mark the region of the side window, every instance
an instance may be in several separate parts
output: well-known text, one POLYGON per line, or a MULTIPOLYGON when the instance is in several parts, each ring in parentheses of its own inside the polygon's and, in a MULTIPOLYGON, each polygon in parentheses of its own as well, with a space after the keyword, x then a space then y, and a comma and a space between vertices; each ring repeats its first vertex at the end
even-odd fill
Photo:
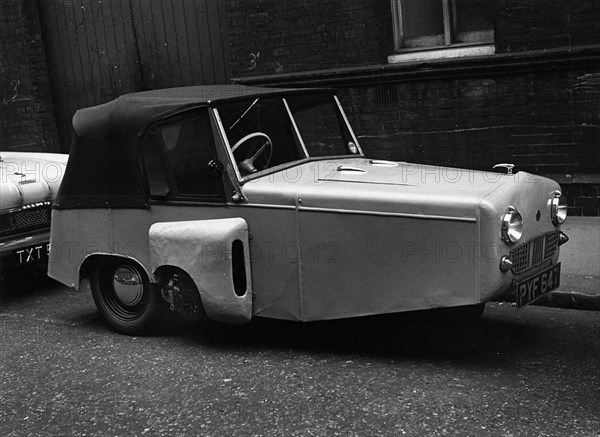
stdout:
POLYGON ((145 150, 144 155, 146 172, 151 193, 156 196, 194 197, 209 200, 219 200, 224 198, 222 176, 220 172, 216 172, 208 165, 218 161, 211 125, 207 111, 202 111, 190 116, 180 118, 154 126, 146 137, 144 146, 145 150), (168 178, 169 173, 174 190, 165 189, 165 184, 168 178), (160 149, 160 157, 156 149, 160 149))
POLYGON ((167 197, 170 193, 168 176, 164 162, 160 138, 155 128, 152 128, 145 136, 143 142, 143 149, 144 167, 151 197, 167 197))

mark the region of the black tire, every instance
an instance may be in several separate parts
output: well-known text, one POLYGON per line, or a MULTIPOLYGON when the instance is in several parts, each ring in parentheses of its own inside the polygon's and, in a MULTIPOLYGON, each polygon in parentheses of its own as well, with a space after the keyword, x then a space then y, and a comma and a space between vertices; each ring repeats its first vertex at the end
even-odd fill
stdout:
POLYGON ((90 284, 94 300, 98 310, 103 317, 113 328, 122 333, 130 335, 146 335, 156 328, 162 313, 162 299, 158 290, 153 290, 145 271, 134 261, 122 258, 113 258, 95 262, 90 268, 90 284))

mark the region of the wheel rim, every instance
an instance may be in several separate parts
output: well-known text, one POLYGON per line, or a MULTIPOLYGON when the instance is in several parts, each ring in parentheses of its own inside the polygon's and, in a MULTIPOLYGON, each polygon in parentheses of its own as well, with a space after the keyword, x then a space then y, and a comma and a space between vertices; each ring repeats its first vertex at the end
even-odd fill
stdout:
POLYGON ((115 271, 113 277, 113 288, 116 298, 123 304, 127 306, 134 306, 140 302, 143 296, 144 287, 143 280, 140 274, 136 271, 127 266, 119 266, 115 271))
POLYGON ((141 317, 145 312, 149 298, 147 285, 141 272, 132 265, 121 264, 113 267, 108 275, 104 276, 105 280, 105 286, 99 288, 106 291, 101 293, 101 298, 104 303, 104 307, 112 314, 112 317, 123 322, 131 322, 141 317))

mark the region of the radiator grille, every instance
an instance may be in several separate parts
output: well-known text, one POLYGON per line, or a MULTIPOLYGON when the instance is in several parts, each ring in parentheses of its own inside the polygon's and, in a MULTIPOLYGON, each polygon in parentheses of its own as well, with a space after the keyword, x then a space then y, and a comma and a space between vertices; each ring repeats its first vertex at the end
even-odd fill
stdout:
POLYGON ((510 251, 510 258, 513 263, 512 269, 513 273, 518 274, 522 273, 541 264, 545 261, 553 257, 558 247, 560 233, 556 231, 539 236, 530 241, 523 244, 515 248, 510 251))
POLYGON ((0 215, 0 237, 4 237, 10 235, 50 227, 51 208, 49 204, 44 204, 43 206, 32 208, 25 208, 0 215))

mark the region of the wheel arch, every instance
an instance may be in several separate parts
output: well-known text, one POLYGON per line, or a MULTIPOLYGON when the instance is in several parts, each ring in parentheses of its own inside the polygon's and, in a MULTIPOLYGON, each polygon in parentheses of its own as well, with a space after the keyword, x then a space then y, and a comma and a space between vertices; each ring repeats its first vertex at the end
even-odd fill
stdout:
POLYGON ((154 268, 152 272, 152 276, 157 284, 161 284, 166 279, 171 278, 174 274, 183 275, 187 279, 193 283, 196 290, 200 295, 200 290, 190 274, 183 268, 177 265, 171 264, 164 264, 154 268))
POLYGON ((94 263, 103 261, 101 260, 109 261, 117 259, 125 259, 136 263, 146 275, 146 277, 151 284, 153 276, 152 276, 144 264, 137 259, 133 257, 121 254, 100 252, 96 252, 87 255, 81 262, 78 269, 78 274, 79 276, 78 281, 81 290, 81 284, 84 279, 89 276, 91 267, 94 263))

